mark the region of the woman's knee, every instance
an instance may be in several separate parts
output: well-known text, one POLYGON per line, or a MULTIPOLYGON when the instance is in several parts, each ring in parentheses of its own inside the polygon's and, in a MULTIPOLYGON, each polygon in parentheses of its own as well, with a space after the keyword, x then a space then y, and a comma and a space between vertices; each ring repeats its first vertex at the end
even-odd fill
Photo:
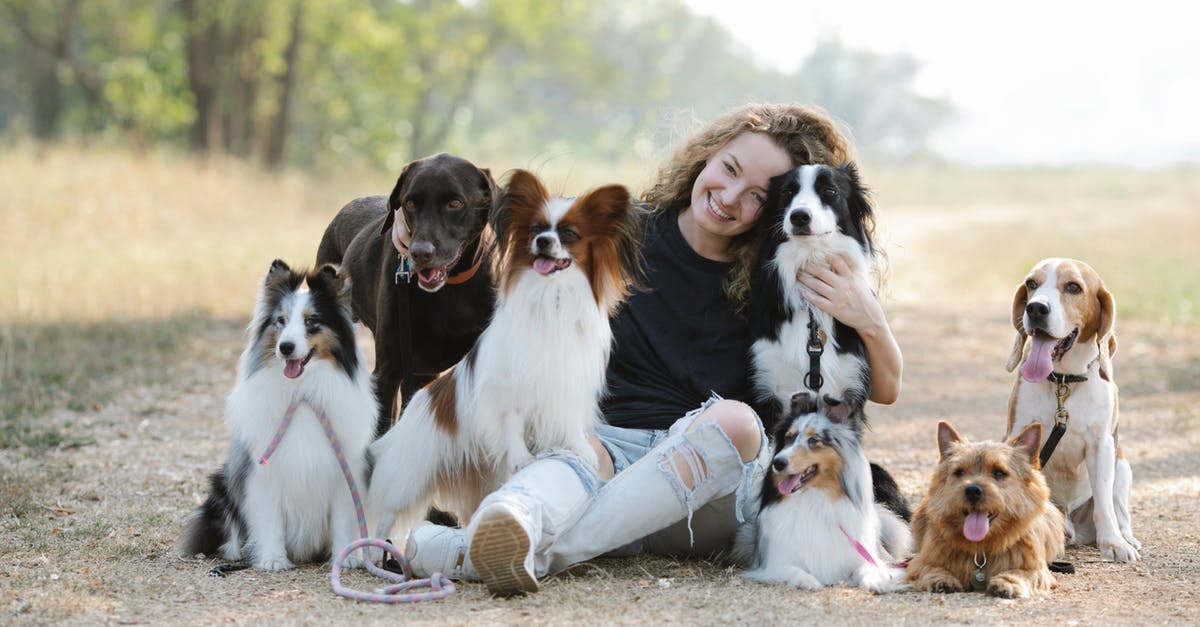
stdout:
POLYGON ((613 478, 615 471, 614 464, 610 454, 601 442, 598 437, 593 434, 588 434, 587 437, 589 443, 595 452, 597 457, 597 474, 601 479, 606 481, 613 478))
POLYGON ((702 423, 713 423, 720 427, 736 448, 743 462, 750 462, 758 456, 762 442, 762 429, 758 416, 751 407, 743 402, 723 399, 712 404, 704 413, 700 415, 691 429, 702 423))

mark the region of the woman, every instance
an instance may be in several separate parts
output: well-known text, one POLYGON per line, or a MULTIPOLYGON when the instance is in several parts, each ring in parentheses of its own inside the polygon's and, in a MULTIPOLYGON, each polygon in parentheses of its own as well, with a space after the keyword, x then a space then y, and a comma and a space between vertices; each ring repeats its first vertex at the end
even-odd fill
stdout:
MULTIPOLYGON (((600 465, 594 469, 570 452, 552 451, 540 456, 484 501, 465 530, 423 524, 412 533, 406 552, 416 573, 442 572, 453 578, 484 581, 492 593, 500 596, 537 591, 537 578, 616 549, 662 554, 708 556, 728 547, 738 524, 754 513, 755 496, 770 456, 762 423, 745 400, 750 398, 747 357, 751 339, 742 310, 749 290, 755 228, 770 178, 805 163, 840 164, 851 160, 849 144, 826 115, 800 105, 749 105, 728 113, 688 140, 661 171, 644 198, 650 213, 643 251, 648 288, 634 295, 613 320, 615 343, 607 373, 609 393, 602 406, 606 421, 592 440, 600 465)), ((898 397, 902 364, 899 349, 869 283, 853 275, 839 258, 830 258, 830 266, 799 278, 814 294, 811 303, 856 330, 866 343, 872 374, 872 401, 888 404, 898 397)))

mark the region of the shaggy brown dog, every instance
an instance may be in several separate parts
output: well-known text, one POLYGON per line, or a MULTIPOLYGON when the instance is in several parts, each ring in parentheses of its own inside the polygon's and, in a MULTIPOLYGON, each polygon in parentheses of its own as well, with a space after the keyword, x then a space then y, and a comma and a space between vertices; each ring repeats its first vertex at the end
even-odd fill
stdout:
POLYGON ((1050 503, 1050 491, 1037 465, 1042 425, 1034 422, 1006 444, 998 442, 971 443, 961 438, 948 422, 938 423, 937 440, 941 459, 932 476, 929 489, 914 514, 912 528, 917 553, 908 566, 907 579, 919 590, 942 592, 975 590, 1010 599, 1045 594, 1058 585, 1047 564, 1064 551, 1064 515, 1050 503))

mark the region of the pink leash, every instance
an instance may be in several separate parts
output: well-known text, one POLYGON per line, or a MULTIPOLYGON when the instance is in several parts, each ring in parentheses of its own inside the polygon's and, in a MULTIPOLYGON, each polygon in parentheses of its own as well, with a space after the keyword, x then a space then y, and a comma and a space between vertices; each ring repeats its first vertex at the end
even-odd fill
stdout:
POLYGON ((873 566, 879 566, 868 550, 858 541, 854 538, 839 525, 839 529, 860 555, 869 563, 873 566))
MULTIPOLYGON (((455 593, 456 589, 453 583, 441 573, 433 573, 429 579, 413 579, 409 562, 395 546, 383 540, 368 537, 365 513, 360 494, 341 446, 326 415, 317 409, 316 415, 335 454, 351 492, 361 537, 342 549, 332 563, 331 584, 335 594, 356 600, 387 603, 408 603, 443 599, 455 593), (368 593, 344 587, 339 583, 343 563, 353 551, 368 546, 379 548, 390 554, 401 566, 403 574, 394 573, 376 566, 370 559, 364 559, 364 564, 369 573, 394 583, 375 593, 368 593), (430 588, 430 592, 399 594, 417 588, 430 588)), ((260 458, 258 463, 265 465, 278 446, 293 418, 299 402, 294 400, 289 406, 276 433, 260 458)), ((369 557, 364 549, 364 558, 369 557)))

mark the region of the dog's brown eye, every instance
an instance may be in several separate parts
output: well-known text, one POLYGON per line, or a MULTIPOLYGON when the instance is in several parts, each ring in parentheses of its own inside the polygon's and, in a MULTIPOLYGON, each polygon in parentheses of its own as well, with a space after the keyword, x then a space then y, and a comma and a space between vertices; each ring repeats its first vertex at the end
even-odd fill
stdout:
POLYGON ((958 478, 959 478, 963 477, 965 473, 963 469, 959 468, 959 469, 954 470, 953 475, 954 476, 958 478))
POLYGON ((822 444, 821 440, 814 436, 807 439, 807 444, 808 448, 812 449, 822 444))
POLYGON ((559 237, 563 244, 569 244, 579 240, 580 236, 577 232, 569 228, 562 228, 559 232, 559 237))
POLYGON ((1025 287, 1029 290, 1036 290, 1038 286, 1037 282, 1032 279, 1025 280, 1025 287))
POLYGON ((1001 469, 995 469, 992 474, 996 480, 1002 480, 1008 476, 1008 473, 1001 469))
POLYGON ((836 188, 832 187, 826 187, 821 190, 821 195, 832 198, 837 196, 838 192, 836 188))
POLYGON ((403 203, 403 207, 407 210, 411 210, 415 208, 415 202, 412 200, 407 200, 403 203))
POLYGON ((461 200, 455 199, 449 202, 449 207, 453 209, 463 208, 464 204, 461 200))
POLYGON ((1068 282, 1065 287, 1065 291, 1070 294, 1079 294, 1083 292, 1082 287, 1078 283, 1074 282, 1068 282))
POLYGON ((286 320, 284 316, 279 316, 275 319, 275 323, 281 326, 285 326, 286 324, 286 320))

